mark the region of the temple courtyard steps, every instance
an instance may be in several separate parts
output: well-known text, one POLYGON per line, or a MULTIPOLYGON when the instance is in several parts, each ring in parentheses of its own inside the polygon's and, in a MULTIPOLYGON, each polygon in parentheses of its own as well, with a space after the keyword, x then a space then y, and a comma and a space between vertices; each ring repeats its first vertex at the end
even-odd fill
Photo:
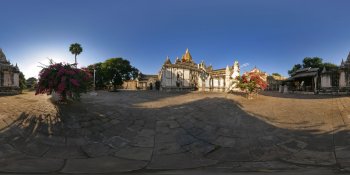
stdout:
POLYGON ((107 173, 128 172, 132 174, 155 173, 187 173, 192 174, 247 172, 269 172, 288 173, 293 172, 321 174, 342 173, 350 172, 350 96, 330 96, 291 94, 282 94, 271 92, 265 92, 256 99, 248 100, 238 95, 222 93, 196 92, 121 91, 115 93, 98 91, 97 96, 83 95, 81 101, 62 105, 54 105, 46 95, 35 96, 33 92, 26 92, 20 95, 0 97, 0 173, 107 173))

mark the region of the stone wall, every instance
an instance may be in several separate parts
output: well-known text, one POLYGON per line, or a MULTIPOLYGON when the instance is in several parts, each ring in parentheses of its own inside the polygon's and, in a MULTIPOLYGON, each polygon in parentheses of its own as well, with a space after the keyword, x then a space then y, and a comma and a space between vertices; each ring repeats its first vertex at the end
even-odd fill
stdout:
POLYGON ((12 78, 10 72, 6 71, 4 71, 3 74, 4 75, 3 79, 4 81, 3 86, 12 86, 13 85, 12 80, 12 78))
POLYGON ((321 88, 327 88, 332 87, 331 82, 331 76, 328 74, 324 74, 326 75, 322 75, 321 78, 321 88))
POLYGON ((346 80, 346 76, 344 71, 343 70, 340 74, 339 79, 339 86, 340 88, 348 86, 347 85, 346 80))
POLYGON ((122 88, 125 89, 136 90, 137 88, 137 81, 133 80, 129 80, 131 81, 124 81, 122 85, 122 88))

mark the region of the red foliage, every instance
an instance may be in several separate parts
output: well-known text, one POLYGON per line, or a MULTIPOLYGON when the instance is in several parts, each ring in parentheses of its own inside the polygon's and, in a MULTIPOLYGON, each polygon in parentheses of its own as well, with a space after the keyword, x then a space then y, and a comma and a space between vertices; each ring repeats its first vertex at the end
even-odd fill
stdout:
POLYGON ((267 88, 267 83, 264 79, 264 74, 257 72, 249 72, 247 73, 246 73, 240 77, 237 77, 238 82, 239 80, 238 86, 240 89, 245 91, 249 93, 257 93, 259 89, 260 90, 263 90, 267 88))
POLYGON ((85 69, 79 69, 75 68, 68 64, 56 63, 42 69, 39 74, 39 80, 38 85, 36 91, 36 95, 45 93, 49 95, 53 92, 57 93, 61 96, 61 100, 65 100, 68 97, 74 99, 79 98, 81 92, 86 92, 89 87, 91 80, 91 74, 85 69))

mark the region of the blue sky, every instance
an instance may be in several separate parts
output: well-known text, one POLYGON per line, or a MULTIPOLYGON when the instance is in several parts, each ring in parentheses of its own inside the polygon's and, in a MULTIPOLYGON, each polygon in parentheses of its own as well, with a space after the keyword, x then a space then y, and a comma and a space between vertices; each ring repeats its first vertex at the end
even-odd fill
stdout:
POLYGON ((38 74, 40 62, 47 63, 47 58, 51 58, 58 62, 74 63, 74 57, 68 50, 70 44, 77 42, 81 44, 84 50, 78 57, 79 66, 84 66, 114 57, 122 57, 128 60, 143 73, 152 74, 157 74, 168 55, 172 61, 178 56, 180 57, 188 47, 197 64, 203 59, 207 64, 212 64, 214 68, 222 68, 238 60, 240 64, 249 63, 247 67, 242 68, 243 72, 256 66, 269 73, 276 72, 286 75, 288 70, 295 64, 301 62, 304 57, 311 56, 322 57, 324 61, 339 64, 342 58, 346 58, 350 50, 350 1, 342 0, 226 0, 209 1, 201 0, 56 0, 1 0, 0 9, 0 46, 4 51, 7 57, 12 63, 16 63, 25 74, 27 78, 38 74))

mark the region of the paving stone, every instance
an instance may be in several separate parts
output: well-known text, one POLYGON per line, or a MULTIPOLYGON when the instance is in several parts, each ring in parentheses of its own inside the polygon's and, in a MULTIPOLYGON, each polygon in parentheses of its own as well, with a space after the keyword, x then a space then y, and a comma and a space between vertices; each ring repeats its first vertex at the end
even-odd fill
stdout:
POLYGON ((114 153, 115 156, 122 158, 124 158, 136 160, 142 160, 149 161, 151 158, 153 150, 153 148, 149 148, 135 147, 125 147, 114 153))
POLYGON ((223 136, 219 136, 215 141, 214 143, 223 147, 234 147, 236 142, 237 142, 237 139, 235 138, 227 137, 223 136))
POLYGON ((92 144, 85 145, 81 147, 84 152, 90 157, 98 157, 105 156, 109 154, 111 150, 110 149, 108 146, 102 143, 90 143, 92 144))
POLYGON ((141 147, 153 147, 154 145, 154 136, 136 136, 135 139, 134 137, 130 143, 130 145, 141 147))
POLYGON ((207 157, 214 160, 227 161, 251 161, 252 159, 250 155, 250 153, 248 149, 244 149, 228 148, 220 147, 216 149, 214 149, 216 150, 210 153, 205 157, 207 157))
POLYGON ((300 150, 302 151, 293 154, 289 157, 283 158, 282 159, 286 161, 295 163, 300 164, 318 165, 327 166, 331 166, 336 164, 336 160, 334 155, 333 152, 322 152, 306 150, 300 150))
POLYGON ((121 147, 123 147, 130 143, 130 141, 129 140, 119 136, 114 136, 110 138, 104 142, 107 145, 115 149, 117 149, 121 147))
POLYGON ((77 146, 86 145, 87 143, 86 139, 83 137, 67 137, 66 140, 66 145, 75 146, 77 146))
POLYGON ((350 161, 350 146, 337 146, 336 148, 335 146, 335 151, 337 159, 349 159, 350 161))
POLYGON ((142 129, 138 134, 139 136, 143 136, 147 137, 150 136, 154 136, 155 135, 155 131, 152 129, 142 129))
POLYGON ((180 154, 162 155, 155 155, 150 163, 147 167, 147 169, 178 169, 195 168, 213 165, 217 163, 217 161, 208 159, 201 157, 194 157, 193 155, 186 153, 178 153, 180 154))
POLYGON ((68 146, 54 146, 49 149, 44 156, 44 157, 51 158, 67 159, 78 158, 87 158, 87 154, 86 156, 84 152, 83 152, 79 146, 70 146, 66 145, 68 146))
POLYGON ((32 159, 12 160, 1 160, 0 163, 0 172, 27 173, 46 173, 58 171, 64 164, 64 160, 62 159, 57 159, 37 158, 32 158, 32 159))
POLYGON ((198 140, 194 137, 190 135, 177 135, 176 138, 177 143, 182 146, 191 144, 192 143, 198 140))
POLYGON ((197 141, 188 145, 183 146, 182 148, 187 151, 188 151, 196 155, 203 155, 203 156, 213 151, 217 148, 216 146, 202 141, 197 141))
POLYGON ((19 151, 12 147, 11 145, 7 144, 1 144, 0 147, 0 158, 4 159, 5 158, 11 158, 22 154, 23 153, 19 151))
POLYGON ((178 128, 179 126, 179 125, 176 121, 172 120, 167 120, 169 121, 159 121, 157 122, 157 126, 165 126, 172 129, 173 128, 178 128))
POLYGON ((108 156, 108 157, 91 158, 87 159, 68 159, 64 167, 61 171, 63 173, 109 173, 124 172, 128 172, 138 170, 143 168, 147 165, 147 161, 130 160, 122 159, 108 156))
POLYGON ((156 145, 154 154, 160 154, 158 155, 165 154, 172 154, 185 152, 187 151, 180 146, 180 145, 175 142, 161 142, 156 145))
POLYGON ((40 134, 37 135, 33 138, 36 142, 47 145, 51 146, 55 145, 58 146, 56 145, 60 145, 62 146, 66 144, 66 138, 63 136, 47 136, 40 134))
POLYGON ((34 142, 31 143, 27 144, 26 146, 21 149, 21 150, 29 155, 36 156, 40 157, 41 156, 45 154, 48 150, 51 147, 47 145, 34 142))

